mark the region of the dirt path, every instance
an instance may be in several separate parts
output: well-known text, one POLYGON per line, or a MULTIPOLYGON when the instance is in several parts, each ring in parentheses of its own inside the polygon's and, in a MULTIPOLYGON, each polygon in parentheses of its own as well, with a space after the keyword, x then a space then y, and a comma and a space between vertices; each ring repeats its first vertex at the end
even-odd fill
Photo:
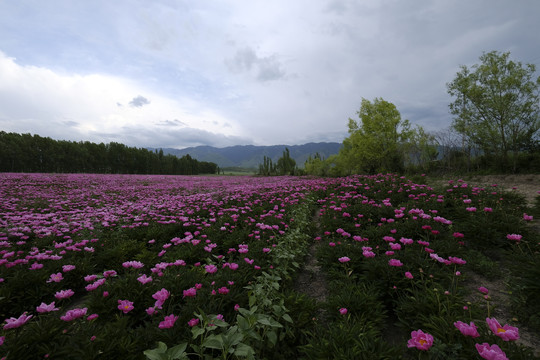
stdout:
MULTIPOLYGON (((320 241, 316 240, 311 245, 308 253, 304 261, 305 266, 301 269, 296 281, 295 288, 299 293, 303 293, 317 301, 319 303, 325 302, 329 294, 325 275, 322 271, 316 256, 317 250, 320 245, 320 241)), ((326 317, 324 309, 319 309, 317 316, 318 320, 324 322, 326 317)), ((316 224, 316 228, 319 228, 319 213, 318 209, 316 213, 313 217, 314 224, 316 224)))

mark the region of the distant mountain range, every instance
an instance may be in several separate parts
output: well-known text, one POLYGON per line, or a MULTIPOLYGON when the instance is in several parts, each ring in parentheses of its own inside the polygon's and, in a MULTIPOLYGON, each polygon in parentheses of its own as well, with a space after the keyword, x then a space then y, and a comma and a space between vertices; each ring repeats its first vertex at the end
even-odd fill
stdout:
POLYGON ((199 146, 182 149, 166 148, 162 149, 165 154, 171 154, 180 157, 188 154, 192 157, 200 161, 215 162, 220 168, 235 167, 256 169, 263 161, 264 156, 270 157, 275 164, 283 154, 283 151, 288 148, 291 156, 296 162, 298 167, 303 167, 304 163, 309 157, 318 153, 324 158, 328 158, 330 155, 337 154, 343 144, 332 142, 322 142, 320 143, 309 143, 301 145, 281 145, 265 146, 241 145, 219 148, 208 146, 199 146))

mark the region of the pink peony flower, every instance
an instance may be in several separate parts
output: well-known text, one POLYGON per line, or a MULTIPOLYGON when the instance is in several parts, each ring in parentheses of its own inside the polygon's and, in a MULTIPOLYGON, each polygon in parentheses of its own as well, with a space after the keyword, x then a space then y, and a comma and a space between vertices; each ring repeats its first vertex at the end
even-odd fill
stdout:
POLYGON ((95 313, 93 314, 92 314, 87 317, 87 321, 90 321, 95 319, 99 317, 99 315, 95 313))
POLYGON ((53 282, 57 282, 57 283, 64 279, 62 273, 58 272, 60 273, 52 274, 51 273, 49 280, 47 280, 47 283, 53 282))
POLYGON ((532 215, 528 215, 525 213, 524 212, 523 217, 524 221, 531 221, 533 220, 533 216, 532 215))
POLYGON ((86 282, 90 282, 93 281, 97 279, 97 275, 86 275, 84 278, 84 279, 86 282))
POLYGON ((154 307, 161 309, 164 302, 169 298, 170 294, 170 292, 164 288, 162 288, 162 289, 153 294, 152 297, 157 300, 156 301, 154 307))
POLYGON ((165 316, 163 321, 159 323, 158 327, 161 329, 165 329, 173 327, 175 322, 178 318, 178 316, 174 316, 174 314, 169 314, 171 315, 165 316))
POLYGON ((222 287, 218 289, 219 294, 228 294, 230 290, 226 287, 222 287))
POLYGON ((367 258, 371 258, 375 257, 376 254, 373 252, 369 250, 365 251, 362 252, 363 256, 367 258))
POLYGON ((183 290, 183 298, 188 297, 195 297, 197 292, 196 288, 193 287, 186 290, 183 290))
POLYGON ((152 314, 156 313, 156 309, 154 307, 150 307, 145 310, 148 315, 154 315, 152 314))
POLYGON ((405 272, 405 277, 407 277, 409 279, 413 279, 413 276, 411 272, 405 272))
POLYGON ((338 260, 340 261, 338 262, 345 263, 350 261, 350 258, 345 256, 344 257, 340 257, 338 260))
POLYGON ((408 340, 408 342, 407 346, 410 348, 414 347, 418 349, 419 350, 428 350, 433 344, 433 336, 427 333, 424 333, 420 328, 419 330, 411 332, 411 339, 408 340))
POLYGON ((74 291, 70 289, 66 290, 61 290, 55 293, 55 298, 60 299, 66 299, 74 295, 74 291))
POLYGON ((77 267, 74 265, 64 265, 62 266, 63 272, 68 272, 73 270, 77 267))
POLYGON ((151 276, 150 277, 145 274, 144 274, 140 276, 136 279, 142 284, 146 284, 152 281, 153 280, 151 276))
POLYGON ((517 241, 515 242, 520 242, 521 238, 522 240, 522 235, 516 234, 509 234, 505 237, 507 237, 507 239, 517 241))
POLYGON ((396 259, 390 259, 388 263, 390 266, 399 267, 403 266, 403 264, 400 260, 396 259))
POLYGON ((117 276, 117 272, 114 270, 108 270, 103 273, 104 278, 105 277, 112 277, 117 276))
POLYGON ((343 315, 347 314, 348 310, 347 308, 340 308, 339 311, 340 314, 343 315))
POLYGON ((515 340, 519 339, 519 329, 515 327, 511 326, 507 324, 503 326, 500 325, 498 321, 494 318, 486 318, 486 321, 489 327, 494 334, 499 337, 505 341, 515 340))
POLYGON ((193 327, 199 324, 199 319, 197 318, 192 318, 189 322, 188 320, 188 325, 191 327, 193 327))
POLYGON ((67 311, 65 315, 60 317, 60 319, 67 322, 68 321, 72 321, 76 319, 84 316, 87 312, 87 308, 78 308, 67 311))
POLYGON ((490 346, 487 342, 482 344, 475 344, 475 346, 480 356, 485 359, 490 360, 508 360, 505 353, 500 349, 498 345, 495 344, 490 346))
POLYGON ((23 325, 34 316, 32 315, 27 315, 26 316, 27 312, 25 312, 18 318, 16 318, 12 317, 8 319, 5 319, 6 324, 3 327, 4 330, 17 328, 23 325))
POLYGON ((142 262, 138 261, 127 261, 121 264, 125 268, 130 268, 128 267, 136 268, 140 268, 144 267, 144 264, 142 262))
POLYGON ((454 326, 465 336, 470 336, 474 338, 475 338, 480 336, 477 330, 476 325, 472 322, 470 322, 470 325, 466 325, 468 324, 461 322, 463 321, 458 321, 454 323, 454 326))
POLYGON ((59 309, 55 307, 55 303, 54 301, 50 304, 45 304, 43 301, 37 308, 36 306, 36 311, 39 313, 45 313, 53 311, 58 311, 59 309))
POLYGON ((489 293, 489 290, 486 288, 482 286, 477 289, 482 293, 486 295, 489 293))
POLYGON ((126 314, 132 310, 134 309, 133 302, 132 302, 128 300, 118 300, 118 309, 122 311, 123 311, 124 314, 126 314))
POLYGON ((218 269, 216 265, 211 264, 209 265, 205 265, 205 271, 208 273, 213 274, 213 273, 217 272, 218 269))

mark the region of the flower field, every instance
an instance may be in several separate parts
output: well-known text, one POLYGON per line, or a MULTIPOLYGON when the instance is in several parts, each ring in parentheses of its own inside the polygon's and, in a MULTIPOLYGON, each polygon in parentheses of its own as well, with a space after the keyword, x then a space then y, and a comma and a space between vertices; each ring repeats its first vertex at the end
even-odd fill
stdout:
POLYGON ((379 359, 533 359, 533 350, 520 343, 524 330, 540 333, 540 272, 540 236, 529 224, 533 219, 521 196, 499 191, 496 187, 480 188, 452 179, 445 187, 435 188, 394 175, 354 176, 343 178, 263 177, 206 177, 69 174, 18 174, 0 173, 0 358, 13 359, 379 359), (491 290, 470 280, 477 277, 505 279, 513 313, 497 319, 491 290), (306 265, 308 257, 315 257, 318 267, 309 274, 314 280, 324 279, 325 299, 317 302, 308 290, 298 288, 297 277, 310 271, 306 265))

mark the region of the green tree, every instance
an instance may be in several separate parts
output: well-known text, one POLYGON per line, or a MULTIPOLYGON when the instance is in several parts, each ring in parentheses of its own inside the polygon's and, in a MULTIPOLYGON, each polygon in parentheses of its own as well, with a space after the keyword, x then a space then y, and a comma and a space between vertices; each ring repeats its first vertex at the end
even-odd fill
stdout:
POLYGON ((289 150, 287 147, 283 152, 282 157, 278 159, 276 166, 276 169, 279 175, 294 175, 296 167, 296 161, 292 158, 290 156, 289 150))
POLYGON ((494 156, 499 159, 498 163, 504 167, 508 166, 508 156, 511 152, 513 156, 512 169, 516 172, 517 155, 520 151, 537 148, 538 134, 540 127, 540 110, 539 99, 540 77, 534 79, 535 65, 511 61, 509 52, 503 53, 493 51, 480 56, 481 63, 473 65, 470 69, 466 66, 461 66, 454 80, 446 85, 448 92, 455 100, 449 105, 450 111, 454 116, 453 128, 482 150, 486 156, 494 156))
POLYGON ((360 121, 349 119, 348 127, 349 137, 344 140, 343 146, 336 161, 336 167, 347 174, 360 172, 375 173, 381 171, 401 171, 404 165, 407 142, 412 135, 409 120, 402 120, 400 114, 395 105, 380 98, 375 98, 373 102, 363 99, 358 114, 360 121))
POLYGON ((264 156, 263 159, 263 163, 259 165, 259 170, 258 174, 261 175, 266 176, 275 175, 276 173, 276 167, 273 163, 270 157, 264 156))

